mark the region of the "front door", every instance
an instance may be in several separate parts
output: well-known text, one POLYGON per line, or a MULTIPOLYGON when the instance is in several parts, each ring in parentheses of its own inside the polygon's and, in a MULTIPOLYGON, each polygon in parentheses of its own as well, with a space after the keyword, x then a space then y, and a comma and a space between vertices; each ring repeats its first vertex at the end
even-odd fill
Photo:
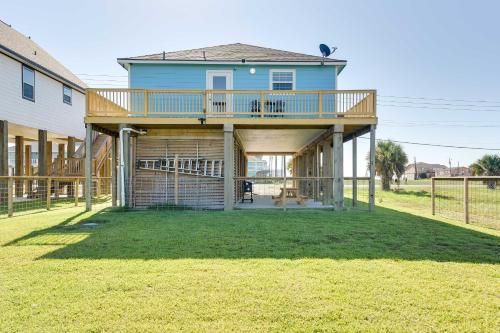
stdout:
POLYGON ((232 80, 233 74, 231 70, 207 70, 207 82, 206 86, 207 90, 214 90, 214 92, 209 92, 207 96, 207 111, 210 116, 221 116, 230 114, 232 109, 231 105, 232 101, 232 94, 221 92, 225 90, 232 90, 232 80))

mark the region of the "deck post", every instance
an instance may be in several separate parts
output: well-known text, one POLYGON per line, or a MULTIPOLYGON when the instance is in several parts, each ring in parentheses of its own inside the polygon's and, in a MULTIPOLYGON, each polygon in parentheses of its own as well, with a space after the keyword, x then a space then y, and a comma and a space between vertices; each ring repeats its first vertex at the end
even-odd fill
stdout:
POLYGON ((370 157, 369 168, 370 172, 369 193, 369 210, 374 212, 375 206, 375 158, 376 148, 375 139, 376 125, 370 125, 370 153, 369 151, 370 157))
POLYGON ((47 153, 46 162, 46 175, 48 176, 52 175, 52 156, 53 152, 52 141, 47 141, 46 148, 46 155, 47 153))
POLYGON ((357 191, 358 187, 357 174, 357 137, 355 133, 352 140, 352 206, 355 207, 357 206, 357 191))
POLYGON ((177 207, 179 204, 179 155, 177 154, 175 154, 174 159, 174 203, 177 207))
POLYGON ((323 142, 323 177, 331 177, 325 180, 326 183, 324 187, 323 205, 329 205, 331 204, 333 184, 332 186, 332 168, 331 166, 333 157, 332 154, 331 140, 328 139, 323 142))
POLYGON ((335 207, 336 210, 340 210, 344 209, 344 186, 343 163, 343 139, 344 125, 334 125, 333 144, 333 178, 334 176, 333 188, 335 207))
MULTIPOLYGON (((24 145, 24 137, 20 136, 16 136, 15 139, 15 176, 23 176, 23 167, 24 151, 23 153, 24 145)), ((24 181, 19 179, 15 183, 15 197, 23 197, 23 189, 24 181)))
POLYGON ((8 121, 4 120, 0 122, 0 176, 8 176, 8 121))
POLYGON ((117 205, 117 138, 113 136, 111 142, 111 189, 112 203, 112 207, 116 207, 117 205))
POLYGON ((234 185, 233 181, 234 173, 234 133, 233 135, 234 126, 231 124, 224 124, 223 131, 224 129, 224 210, 228 211, 233 209, 234 203, 234 185))
POLYGON ((48 175, 47 170, 48 172, 47 165, 47 131, 45 130, 38 130, 38 175, 41 176, 46 176, 48 175))
POLYGON ((70 136, 67 139, 67 158, 73 158, 75 153, 75 138, 70 136))
MULTIPOLYGON (((29 144, 25 146, 24 155, 25 153, 24 162, 25 162, 24 167, 25 168, 24 173, 25 176, 31 176, 32 174, 31 165, 32 167, 32 146, 29 144)), ((25 191, 28 195, 31 193, 32 189, 32 181, 30 180, 26 180, 25 183, 25 187, 26 187, 25 191)))
POLYGON ((92 211, 92 193, 93 195, 92 188, 92 168, 93 136, 93 125, 89 123, 90 124, 86 124, 85 150, 85 191, 86 211, 92 211))

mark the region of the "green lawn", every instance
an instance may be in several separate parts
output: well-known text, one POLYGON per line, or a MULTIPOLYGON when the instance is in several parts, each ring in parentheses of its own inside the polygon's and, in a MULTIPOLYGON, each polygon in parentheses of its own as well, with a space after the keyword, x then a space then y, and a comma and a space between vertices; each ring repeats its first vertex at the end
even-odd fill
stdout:
POLYGON ((83 214, 80 207, 0 220, 0 330, 5 332, 22 331, 283 331, 498 331, 500 304, 498 294, 500 286, 500 239, 497 231, 455 225, 379 207, 376 213, 349 211, 341 214, 330 211, 310 210, 292 211, 178 212, 158 211, 124 212, 103 211, 83 214), (97 228, 88 228, 83 224, 91 221, 99 224, 97 228))

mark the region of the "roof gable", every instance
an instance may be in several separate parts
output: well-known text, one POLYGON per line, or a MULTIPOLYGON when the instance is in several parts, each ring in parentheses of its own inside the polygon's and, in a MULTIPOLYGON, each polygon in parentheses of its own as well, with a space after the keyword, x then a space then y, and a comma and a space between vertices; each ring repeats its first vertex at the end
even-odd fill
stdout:
POLYGON ((134 62, 147 61, 186 62, 244 62, 294 62, 299 63, 303 62, 332 63, 336 63, 344 65, 346 61, 299 53, 268 48, 240 43, 221 45, 194 49, 160 53, 126 58, 119 58, 118 62, 122 64, 134 62))
POLYGON ((0 52, 16 58, 19 61, 36 68, 41 71, 57 80, 66 81, 82 91, 84 91, 86 87, 85 83, 59 62, 46 51, 30 38, 25 36, 8 25, 1 21, 0 22, 0 52))

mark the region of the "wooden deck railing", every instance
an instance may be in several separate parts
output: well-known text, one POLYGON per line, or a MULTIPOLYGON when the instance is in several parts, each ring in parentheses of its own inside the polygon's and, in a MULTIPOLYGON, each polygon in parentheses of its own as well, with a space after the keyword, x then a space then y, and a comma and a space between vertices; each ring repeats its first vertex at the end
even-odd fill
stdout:
POLYGON ((376 92, 372 90, 283 91, 249 90, 148 90, 138 89, 87 89, 87 116, 97 117, 102 116, 111 117, 118 116, 134 117, 217 117, 266 118, 278 117, 285 118, 332 118, 341 117, 364 118, 376 117, 376 92))

